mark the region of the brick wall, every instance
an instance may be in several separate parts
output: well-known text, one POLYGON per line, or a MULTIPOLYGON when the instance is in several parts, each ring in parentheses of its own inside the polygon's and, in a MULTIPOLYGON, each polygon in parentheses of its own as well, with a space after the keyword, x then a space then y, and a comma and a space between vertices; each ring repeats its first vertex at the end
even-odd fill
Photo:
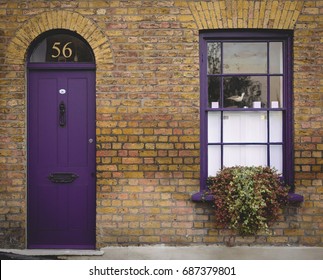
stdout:
POLYGON ((295 99, 294 104, 295 136, 294 140, 295 148, 295 169, 296 185, 298 189, 304 196, 305 201, 303 206, 299 210, 299 217, 300 222, 296 229, 294 234, 298 237, 301 244, 312 245, 320 244, 322 247, 323 219, 323 168, 322 153, 323 149, 322 145, 323 141, 323 118, 322 79, 323 75, 322 62, 322 23, 323 1, 304 1, 304 6, 303 11, 298 20, 295 30, 294 55, 294 91, 295 99))
POLYGON ((163 243, 175 245, 204 244, 223 244, 229 241, 229 231, 214 228, 213 209, 206 204, 190 202, 190 195, 199 190, 199 65, 198 33, 200 29, 233 28, 270 28, 295 30, 294 58, 295 132, 295 172, 297 192, 305 196, 305 202, 299 207, 289 207, 283 211, 280 221, 273 226, 269 235, 246 238, 236 237, 237 244, 306 245, 323 246, 322 127, 322 57, 321 37, 323 1, 285 1, 281 0, 255 1, 240 0, 232 1, 135 0, 93 1, 0 1, 0 8, 0 171, 0 247, 25 247, 26 211, 26 98, 25 59, 29 45, 40 34, 50 29, 61 28, 75 30, 89 42, 95 53, 97 66, 97 247, 110 245, 149 244, 163 243))

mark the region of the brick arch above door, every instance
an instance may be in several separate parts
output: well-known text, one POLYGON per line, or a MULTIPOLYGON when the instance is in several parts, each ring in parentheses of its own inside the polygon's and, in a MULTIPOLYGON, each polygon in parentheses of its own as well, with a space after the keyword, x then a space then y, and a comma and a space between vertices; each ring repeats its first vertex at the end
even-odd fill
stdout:
POLYGON ((101 67, 106 70, 106 65, 113 64, 112 53, 108 39, 102 31, 97 27, 93 21, 75 12, 63 11, 52 11, 50 12, 45 12, 24 23, 20 29, 16 32, 15 36, 10 42, 6 56, 7 63, 18 65, 24 64, 26 58, 27 50, 33 40, 43 33, 50 30, 57 29, 65 29, 77 32, 80 35, 87 41, 92 48, 95 56, 97 67, 97 71, 100 71, 101 67))
MULTIPOLYGON (((304 0, 287 1, 283 0, 269 1, 241 0, 224 0, 218 1, 211 0, 207 1, 188 1, 186 2, 192 14, 192 18, 200 30, 211 29, 222 29, 241 28, 274 29, 293 29, 302 10, 304 5, 304 0)), ((185 21, 189 20, 186 16, 185 21)))

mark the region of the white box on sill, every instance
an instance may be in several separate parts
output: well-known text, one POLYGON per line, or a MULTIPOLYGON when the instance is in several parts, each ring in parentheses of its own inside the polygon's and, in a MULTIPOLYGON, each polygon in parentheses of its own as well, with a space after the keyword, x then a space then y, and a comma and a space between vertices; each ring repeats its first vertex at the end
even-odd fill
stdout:
POLYGON ((219 108, 219 102, 211 102, 211 108, 219 108))
POLYGON ((279 108, 279 102, 277 101, 272 101, 271 104, 271 108, 279 108))
POLYGON ((261 101, 254 101, 253 104, 253 108, 261 108, 261 101))

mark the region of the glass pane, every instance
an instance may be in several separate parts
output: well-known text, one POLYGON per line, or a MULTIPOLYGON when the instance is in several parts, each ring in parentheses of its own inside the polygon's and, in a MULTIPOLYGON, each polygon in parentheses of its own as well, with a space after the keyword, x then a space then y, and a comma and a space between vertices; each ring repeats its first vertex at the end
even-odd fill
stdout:
POLYGON ((219 143, 221 140, 221 136, 220 138, 221 132, 221 113, 219 112, 208 112, 208 143, 219 143))
POLYGON ((267 73, 267 43, 255 43, 246 42, 242 43, 223 43, 223 73, 267 73))
POLYGON ((209 145, 208 148, 208 176, 215 176, 217 172, 221 169, 221 147, 217 145, 209 145))
POLYGON ((221 79, 218 77, 208 77, 208 99, 209 107, 212 108, 218 108, 220 107, 221 97, 220 99, 221 85, 221 79))
POLYGON ((74 36, 66 34, 56 34, 49 36, 39 43, 33 52, 30 58, 30 62, 94 62, 94 58, 91 50, 89 46, 84 42, 80 39, 74 36))
POLYGON ((229 145, 231 146, 224 146, 224 163, 223 163, 225 167, 229 167, 237 165, 248 166, 266 166, 267 164, 267 147, 265 146, 258 146, 254 145, 254 146, 249 145, 233 146, 229 145))
POLYGON ((223 112, 223 143, 256 143, 267 142, 267 129, 266 112, 261 112, 254 111, 250 112, 223 112))
POLYGON ((224 107, 239 108, 260 108, 267 107, 267 77, 259 76, 234 76, 230 77, 224 77, 224 107))
POLYGON ((271 111, 270 114, 270 142, 282 142, 282 131, 283 133, 282 124, 282 112, 278 111, 271 111))
POLYGON ((270 77, 270 100, 271 108, 279 108, 283 107, 283 77, 277 76, 273 76, 275 77, 270 77))
POLYGON ((283 73, 283 69, 282 50, 282 42, 271 42, 269 45, 269 57, 270 73, 273 74, 281 74, 283 73))
POLYGON ((210 74, 220 74, 221 70, 221 43, 217 42, 207 43, 208 58, 207 73, 210 74))
POLYGON ((280 174, 281 173, 283 172, 283 166, 282 145, 271 145, 270 148, 270 166, 276 168, 280 174))

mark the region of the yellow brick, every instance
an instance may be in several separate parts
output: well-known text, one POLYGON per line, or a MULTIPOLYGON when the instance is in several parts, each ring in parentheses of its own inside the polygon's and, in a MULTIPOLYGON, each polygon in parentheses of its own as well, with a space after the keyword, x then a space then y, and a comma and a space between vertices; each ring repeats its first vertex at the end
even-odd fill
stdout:
POLYGON ((97 208, 97 213, 100 214, 113 214, 117 213, 117 208, 113 207, 101 207, 97 208))
POLYGON ((304 230, 300 229, 285 229, 284 231, 284 235, 289 236, 303 236, 304 234, 304 230))
POLYGON ((145 220, 145 216, 143 215, 124 215, 123 217, 123 221, 128 222, 138 222, 143 221, 145 220))
POLYGON ((124 200, 122 203, 124 207, 138 207, 142 206, 143 202, 140 200, 124 200))
POLYGON ((157 143, 156 145, 156 149, 162 149, 169 150, 174 149, 174 144, 170 143, 157 143))
POLYGON ((195 3, 190 1, 191 2, 188 2, 190 9, 197 25, 199 29, 203 29, 203 26, 201 22, 200 17, 197 10, 195 6, 195 3))
POLYGON ((123 149, 137 150, 138 149, 140 150, 144 148, 144 144, 142 143, 126 143, 123 145, 123 149))
POLYGON ((199 142, 199 136, 182 136, 179 138, 180 142, 199 142))
POLYGON ((140 156, 143 157, 156 157, 157 155, 157 151, 145 150, 141 151, 140 152, 140 156))
POLYGON ((144 173, 142 172, 124 172, 123 175, 125 178, 144 178, 144 173))
POLYGON ((157 186, 155 189, 156 192, 167 192, 171 193, 175 191, 175 187, 173 186, 157 186))
POLYGON ((212 243, 212 244, 220 242, 223 242, 223 236, 206 236, 204 237, 203 238, 203 242, 208 243, 212 243))
POLYGON ((304 14, 309 14, 318 15, 319 13, 319 8, 306 8, 303 10, 304 14))
POLYGON ((160 228, 161 225, 160 222, 154 221, 151 221, 147 222, 142 222, 140 223, 140 227, 144 229, 155 228, 160 228))
POLYGON ((139 238, 140 242, 147 243, 156 243, 160 242, 160 236, 140 236, 139 238))

